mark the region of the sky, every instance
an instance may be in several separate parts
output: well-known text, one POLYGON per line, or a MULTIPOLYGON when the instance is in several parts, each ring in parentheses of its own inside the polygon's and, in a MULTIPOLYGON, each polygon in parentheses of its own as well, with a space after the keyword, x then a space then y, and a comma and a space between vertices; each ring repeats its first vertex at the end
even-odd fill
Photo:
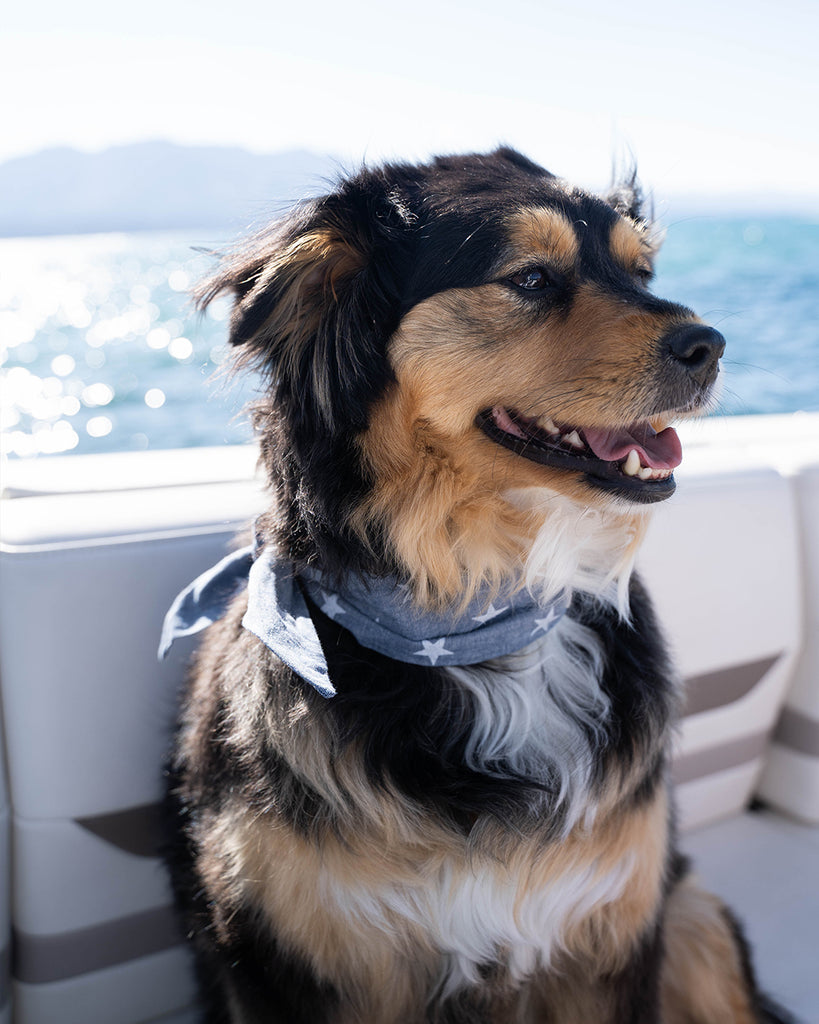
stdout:
POLYGON ((500 142, 513 144, 555 172, 593 188, 608 183, 613 159, 636 158, 642 178, 657 195, 695 193, 721 199, 755 196, 819 205, 819 72, 815 53, 819 32, 819 5, 813 0, 656 0, 617 4, 609 0, 575 0, 571 5, 543 0, 418 0, 397 5, 385 0, 225 0, 112 2, 108 0, 31 0, 4 14, 0 56, 0 160, 61 144, 92 151, 118 144, 155 139, 240 146, 263 153, 295 148, 336 155, 344 164, 489 148, 500 142))

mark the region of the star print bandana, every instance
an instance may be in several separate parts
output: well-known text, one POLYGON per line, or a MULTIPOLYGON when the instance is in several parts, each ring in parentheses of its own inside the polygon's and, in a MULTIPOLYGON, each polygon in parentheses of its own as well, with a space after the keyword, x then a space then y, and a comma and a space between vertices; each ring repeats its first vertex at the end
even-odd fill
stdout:
POLYGON ((406 588, 392 579, 350 576, 341 589, 331 588, 318 572, 308 570, 296 577, 293 566, 267 546, 255 554, 252 545, 227 557, 180 592, 165 618, 159 652, 163 658, 176 638, 195 634, 222 617, 232 597, 246 586, 248 591, 248 608, 241 624, 265 643, 278 657, 326 698, 335 695, 327 664, 304 594, 332 620, 350 631, 363 646, 400 661, 427 666, 469 665, 511 654, 546 634, 563 616, 567 605, 561 597, 546 605, 538 604, 526 590, 489 600, 481 594, 461 613, 422 611, 413 606, 406 588))

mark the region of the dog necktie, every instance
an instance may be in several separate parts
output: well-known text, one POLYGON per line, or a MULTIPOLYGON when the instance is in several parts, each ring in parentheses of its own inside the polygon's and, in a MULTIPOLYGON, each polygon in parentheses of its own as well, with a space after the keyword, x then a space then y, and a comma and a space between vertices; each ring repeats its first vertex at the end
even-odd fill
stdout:
POLYGON ((267 546, 254 553, 253 545, 229 555, 194 581, 178 595, 165 617, 158 656, 164 657, 176 638, 197 633, 223 616, 233 596, 246 586, 248 591, 248 607, 241 624, 265 643, 278 657, 326 698, 335 695, 327 664, 304 594, 332 620, 350 631, 363 646, 400 661, 427 666, 469 665, 514 653, 545 634, 565 615, 567 604, 561 595, 546 605, 538 604, 526 589, 492 598, 480 593, 465 610, 456 615, 451 612, 422 611, 413 606, 406 587, 395 580, 350 575, 341 587, 331 587, 317 571, 308 569, 297 576, 291 563, 267 546))

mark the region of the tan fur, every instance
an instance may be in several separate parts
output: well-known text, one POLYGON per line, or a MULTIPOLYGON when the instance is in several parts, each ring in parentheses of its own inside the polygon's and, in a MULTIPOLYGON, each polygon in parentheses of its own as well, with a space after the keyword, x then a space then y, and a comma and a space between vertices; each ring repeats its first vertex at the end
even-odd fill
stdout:
MULTIPOLYGON (((441 293, 419 304, 405 317, 391 344, 391 357, 397 381, 373 411, 369 428, 360 440, 363 459, 375 483, 371 495, 354 517, 353 526, 363 537, 381 531, 410 574, 420 602, 462 600, 466 604, 483 581, 496 584, 522 567, 525 550, 548 515, 548 508, 521 510, 506 499, 507 492, 544 487, 595 507, 612 508, 613 501, 584 484, 581 475, 539 465, 491 442, 473 426, 478 413, 499 404, 531 416, 544 415, 583 426, 627 425, 640 417, 650 399, 651 379, 645 372, 663 325, 656 316, 623 308, 590 286, 581 286, 570 316, 556 327, 530 325, 522 314, 519 300, 501 284, 441 293)), ((639 540, 641 509, 622 514, 626 534, 639 540)))
POLYGON ((515 456, 497 449, 473 430, 458 441, 444 435, 417 410, 416 403, 400 394, 393 403, 385 403, 374 413, 370 430, 363 441, 363 453, 378 480, 372 493, 353 521, 366 535, 376 522, 402 564, 408 568, 420 603, 463 601, 465 606, 483 581, 495 584, 508 577, 510 567, 522 567, 527 538, 532 537, 537 525, 531 514, 519 511, 502 498, 506 487, 520 484, 521 476, 534 487, 541 474, 532 463, 524 469, 511 463, 515 456))
POLYGON ((569 271, 574 264, 580 247, 571 222, 558 210, 543 207, 523 210, 510 219, 508 231, 510 242, 518 262, 509 269, 521 269, 521 259, 533 263, 539 260, 545 260, 558 269, 569 271))
POLYGON ((690 877, 682 881, 669 896, 666 909, 665 939, 666 953, 663 964, 662 983, 663 1024, 755 1024, 757 1019, 749 1002, 748 992, 734 937, 726 920, 719 899, 702 890, 690 877))
POLYGON ((620 899, 585 918, 568 937, 567 948, 574 957, 595 964, 600 971, 615 971, 624 966, 625 959, 655 917, 659 907, 668 845, 668 797, 662 787, 653 800, 643 808, 625 814, 621 808, 593 829, 594 842, 601 863, 611 864, 630 856, 634 865, 629 882, 620 899))
POLYGON ((616 221, 612 227, 609 242, 610 250, 615 261, 630 273, 650 272, 652 268, 651 260, 654 254, 654 250, 650 240, 645 231, 630 221, 623 218, 616 221))
POLYGON ((484 829, 477 846, 446 830, 431 831, 429 820, 413 843, 353 826, 316 844, 301 838, 274 815, 253 816, 239 806, 229 807, 209 827, 219 838, 220 862, 211 864, 205 881, 223 902, 226 886, 264 910, 281 941, 307 958, 320 977, 350 987, 351 980, 362 1021, 415 1021, 424 1009, 418 1001, 443 968, 442 952, 424 927, 379 902, 378 893, 398 890, 429 892, 438 878, 483 871, 513 881, 518 904, 544 887, 560 886, 562 877, 590 868, 590 883, 625 865, 628 877, 618 900, 602 905, 568 926, 563 940, 568 955, 605 972, 621 967, 658 910, 666 851, 667 801, 662 790, 651 804, 627 814, 613 815, 591 833, 578 826, 565 840, 547 846, 537 838, 510 843, 507 831, 496 825, 484 829))

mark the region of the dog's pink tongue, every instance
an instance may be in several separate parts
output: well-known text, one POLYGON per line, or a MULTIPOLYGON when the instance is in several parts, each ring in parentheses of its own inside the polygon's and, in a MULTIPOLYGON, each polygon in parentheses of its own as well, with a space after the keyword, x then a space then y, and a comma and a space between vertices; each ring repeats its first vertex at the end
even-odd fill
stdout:
POLYGON ((628 456, 629 451, 636 448, 642 465, 654 469, 674 469, 682 462, 682 447, 677 433, 671 426, 657 434, 648 422, 635 423, 628 428, 612 429, 584 428, 583 433, 589 446, 597 457, 606 461, 620 461, 628 456))

